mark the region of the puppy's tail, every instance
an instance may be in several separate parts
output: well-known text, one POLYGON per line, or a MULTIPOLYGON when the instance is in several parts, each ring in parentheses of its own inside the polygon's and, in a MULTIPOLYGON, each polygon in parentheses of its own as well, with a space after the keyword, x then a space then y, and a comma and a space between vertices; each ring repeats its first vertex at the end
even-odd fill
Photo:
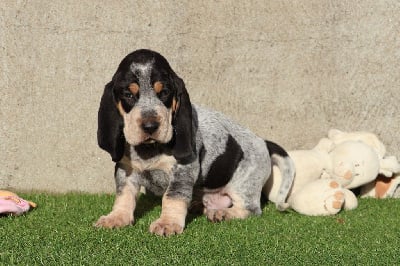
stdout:
POLYGON ((290 205, 285 201, 288 195, 293 183, 295 174, 295 166, 293 161, 288 154, 282 147, 275 143, 265 140, 271 159, 273 165, 277 165, 281 173, 282 179, 280 187, 278 192, 277 199, 275 203, 278 210, 283 211, 287 209, 290 205))

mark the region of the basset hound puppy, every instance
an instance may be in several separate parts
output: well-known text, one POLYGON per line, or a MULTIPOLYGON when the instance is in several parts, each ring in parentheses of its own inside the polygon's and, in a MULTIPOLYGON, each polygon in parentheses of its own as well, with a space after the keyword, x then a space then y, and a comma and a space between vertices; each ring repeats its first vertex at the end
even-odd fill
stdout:
POLYGON ((160 217, 150 225, 150 233, 165 236, 182 233, 185 226, 185 219, 190 206, 200 205, 203 212, 209 220, 216 222, 237 218, 245 218, 252 214, 261 214, 260 199, 262 189, 271 173, 271 165, 275 162, 280 168, 284 177, 279 193, 277 208, 283 210, 288 206, 285 201, 292 184, 295 170, 292 161, 284 149, 272 142, 266 141, 257 136, 248 129, 239 125, 220 113, 192 104, 183 81, 173 70, 166 59, 158 53, 150 50, 141 49, 128 54, 121 62, 111 81, 105 87, 98 114, 98 130, 97 134, 99 146, 110 154, 115 164, 116 199, 112 210, 108 215, 100 217, 95 226, 109 228, 128 226, 134 222, 134 213, 140 188, 144 187, 155 194, 162 196, 162 209, 160 217))

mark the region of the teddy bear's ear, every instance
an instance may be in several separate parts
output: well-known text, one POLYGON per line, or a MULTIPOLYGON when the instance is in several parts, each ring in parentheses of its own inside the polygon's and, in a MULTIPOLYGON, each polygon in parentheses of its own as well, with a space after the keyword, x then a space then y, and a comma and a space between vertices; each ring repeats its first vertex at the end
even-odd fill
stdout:
POLYGON ((321 151, 328 152, 330 152, 334 147, 334 142, 327 138, 322 138, 319 142, 315 147, 314 149, 321 151))
POLYGON ((364 135, 361 135, 360 133, 360 141, 361 141, 365 143, 374 149, 380 157, 384 157, 386 153, 386 149, 385 146, 378 138, 375 134, 366 132, 364 135))
POLYGON ((343 132, 337 129, 332 129, 330 130, 329 130, 328 134, 328 138, 333 139, 337 136, 340 136, 338 135, 343 134, 343 132))

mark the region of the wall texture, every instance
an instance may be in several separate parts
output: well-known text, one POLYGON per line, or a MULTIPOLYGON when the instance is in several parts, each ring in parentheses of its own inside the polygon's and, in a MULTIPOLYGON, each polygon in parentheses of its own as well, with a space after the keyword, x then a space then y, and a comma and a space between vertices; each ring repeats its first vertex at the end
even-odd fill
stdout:
POLYGON ((400 2, 387 0, 347 1, 187 1, 111 1, 46 0, 29 1, 2 0, 0 7, 0 188, 24 190, 114 192, 113 165, 108 155, 97 147, 96 137, 97 123, 97 111, 104 84, 110 80, 120 61, 127 53, 139 48, 149 48, 161 52, 185 81, 193 102, 204 104, 226 113, 261 136, 276 141, 288 149, 311 148, 331 127, 348 131, 365 130, 375 132, 385 143, 390 154, 400 157, 400 117, 399 113, 400 95, 400 2))

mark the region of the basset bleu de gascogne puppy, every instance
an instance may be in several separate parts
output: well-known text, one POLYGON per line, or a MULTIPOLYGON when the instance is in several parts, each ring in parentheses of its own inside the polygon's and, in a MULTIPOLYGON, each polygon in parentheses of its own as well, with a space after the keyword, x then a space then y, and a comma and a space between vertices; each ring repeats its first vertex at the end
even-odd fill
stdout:
POLYGON ((200 199, 203 212, 210 221, 218 221, 247 217, 252 214, 261 214, 260 199, 262 189, 271 173, 272 162, 277 164, 284 176, 280 189, 277 207, 282 210, 287 207, 285 201, 292 184, 294 176, 294 165, 285 150, 275 143, 263 140, 248 129, 239 125, 220 113, 192 104, 182 79, 174 72, 165 58, 157 52, 143 49, 128 54, 122 61, 112 79, 105 87, 98 114, 98 130, 97 134, 99 146, 110 154, 115 164, 116 199, 112 210, 108 215, 100 217, 95 226, 100 227, 111 228, 129 225, 133 223, 138 194, 141 186, 157 195, 162 196, 162 209, 160 217, 150 225, 150 232, 159 235, 181 234, 185 226, 185 220, 189 207, 194 199, 200 199))

